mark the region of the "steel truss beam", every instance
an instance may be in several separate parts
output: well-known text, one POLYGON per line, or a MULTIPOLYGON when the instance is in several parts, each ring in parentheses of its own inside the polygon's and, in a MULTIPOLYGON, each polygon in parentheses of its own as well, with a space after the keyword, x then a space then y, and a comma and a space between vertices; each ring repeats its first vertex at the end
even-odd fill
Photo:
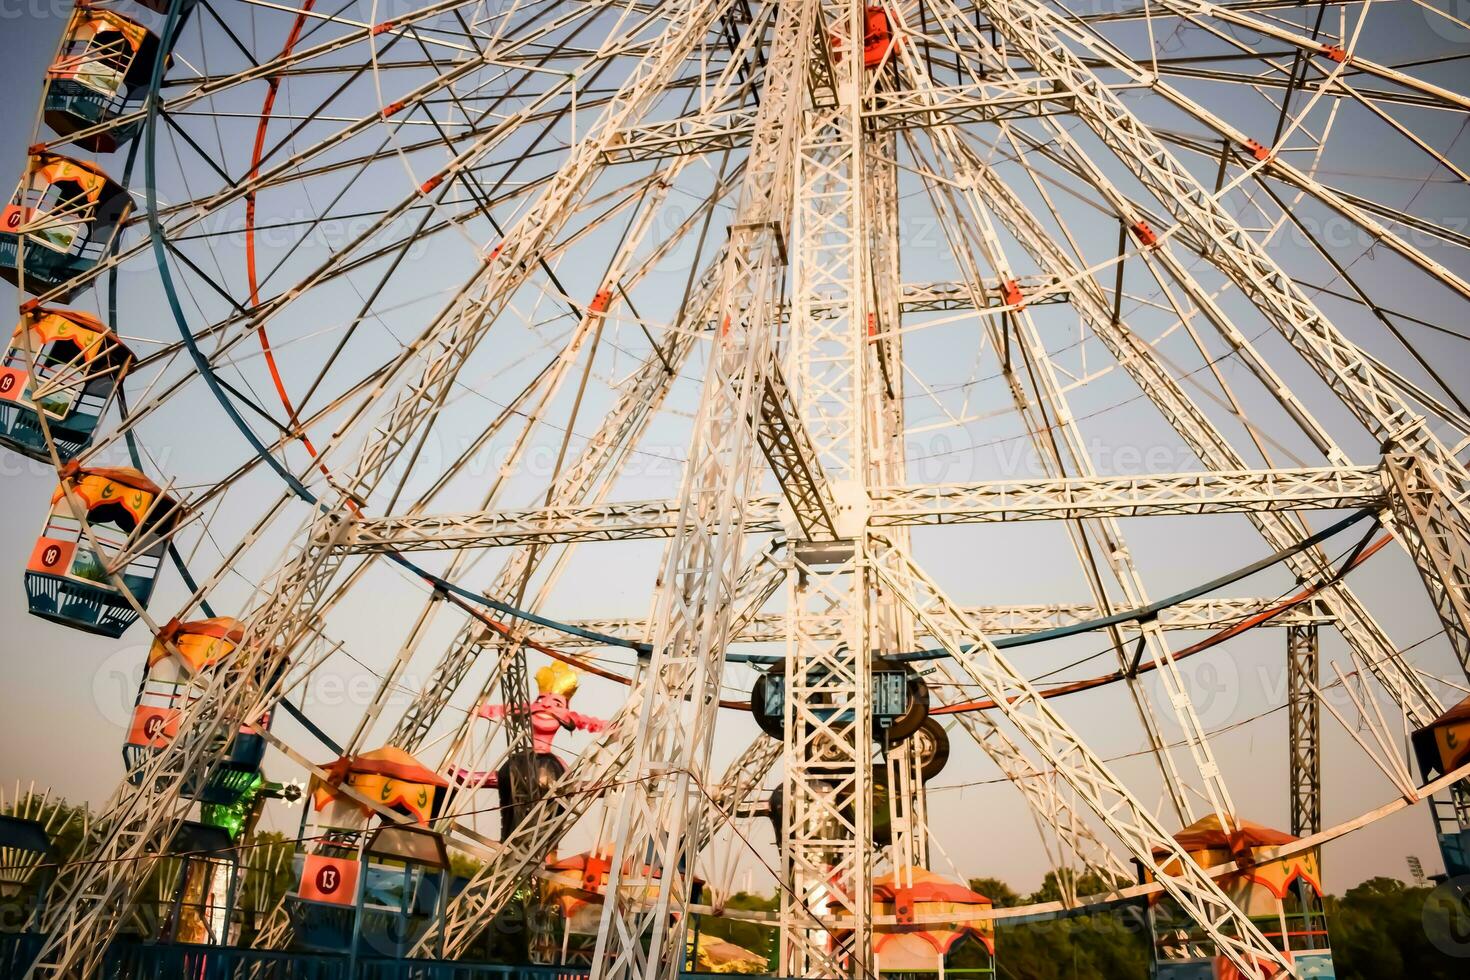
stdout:
POLYGON ((746 519, 744 506, 753 486, 760 410, 774 346, 793 187, 795 134, 815 13, 813 0, 781 5, 775 22, 760 117, 730 235, 722 285, 714 307, 720 327, 709 358, 680 495, 682 506, 660 578, 651 656, 643 684, 629 763, 615 806, 615 845, 591 975, 594 980, 652 980, 681 973, 687 954, 684 930, 708 790, 705 785, 746 519))
POLYGON ((1449 483, 1426 456, 1392 452, 1385 457, 1383 470, 1394 520, 1393 529, 1415 563, 1439 615, 1450 643, 1466 674, 1470 678, 1470 510, 1464 493, 1452 493, 1449 483))
MULTIPOLYGON (((936 98, 921 103, 911 98, 912 93, 890 89, 863 109, 862 118, 872 131, 950 124, 992 123, 1002 120, 1030 118, 1070 111, 1070 98, 1045 79, 1032 78, 1020 81, 987 81, 935 88, 936 98)), ((758 106, 711 110, 630 128, 623 135, 623 141, 607 150, 603 157, 608 164, 640 162, 748 147, 754 132, 758 106)))
MULTIPOLYGON (((1111 477, 1083 477, 871 488, 868 523, 872 527, 1114 517, 1141 517, 1375 507, 1383 503, 1384 491, 1376 466, 1346 466, 1266 470, 1246 470, 1111 477)), ((515 545, 668 538, 676 531, 681 507, 674 501, 635 501, 508 511, 361 519, 352 529, 347 546, 361 552, 436 550, 515 545)), ((777 498, 752 496, 745 504, 747 532, 777 532, 785 526, 777 498)), ((821 521, 822 507, 836 509, 830 502, 813 507, 809 521, 821 521)))
MULTIPOLYGON (((1006 297, 1007 288, 1013 286, 1019 293, 1022 303, 1028 306, 1056 305, 1068 302, 1070 294, 1052 276, 1021 276, 1011 283, 987 280, 977 300, 975 291, 962 282, 909 283, 898 286, 896 313, 946 312, 979 309, 995 309, 1008 305, 1006 297)), ((817 317, 826 315, 826 311, 817 303, 809 308, 810 316, 817 317)), ((789 319, 789 303, 783 310, 783 321, 789 319)))
POLYGON ((875 574, 909 606, 921 627, 940 640, 955 662, 998 705, 998 709, 1040 753, 1044 763, 1077 793, 1135 858, 1143 864, 1245 977, 1264 978, 1293 972, 1283 956, 1190 857, 1147 807, 1138 801, 1019 671, 996 650, 984 633, 974 628, 947 595, 906 555, 874 535, 869 553, 875 574))
MULTIPOLYGON (((870 651, 877 625, 863 549, 859 511, 842 521, 842 541, 788 547, 787 632, 783 709, 783 793, 782 857, 787 886, 780 890, 779 972, 785 976, 834 978, 868 974, 874 965, 869 924, 873 854, 871 826, 873 750, 870 651), (817 922, 834 907, 847 911, 856 925, 835 935, 817 922)), ((856 0, 817 0, 816 33, 806 35, 823 75, 800 121, 793 209, 790 374, 817 461, 850 509, 873 478, 869 462, 875 426, 869 376, 877 377, 868 343, 880 310, 873 305, 868 253, 895 219, 896 200, 876 201, 883 167, 870 157, 878 140, 864 131, 865 85, 870 76, 857 56, 864 39, 864 5, 856 0)))
MULTIPOLYGON (((990 636, 1021 635, 1078 624, 1108 615, 1101 606, 1090 602, 1072 603, 976 606, 963 609, 968 619, 990 636)), ((1278 606, 1280 598, 1204 598, 1187 600, 1158 612, 1157 625, 1164 630, 1209 629, 1229 625, 1278 606)), ((1297 627, 1333 624, 1333 619, 1321 602, 1315 599, 1292 606, 1262 623, 1261 627, 1297 627)), ((635 642, 647 635, 648 620, 639 618, 579 619, 568 621, 571 626, 635 642)), ((732 633, 731 643, 786 642, 784 613, 756 615, 742 630, 732 633)), ((569 649, 602 645, 596 642, 538 625, 524 633, 527 640, 569 649)), ((1123 623, 1119 628, 1130 634, 1138 632, 1138 623, 1123 623)))
MULTIPOLYGON (((919 284, 905 284, 900 288, 899 310, 904 313, 942 312, 976 309, 975 293, 967 284, 960 282, 935 282, 919 284)), ((1008 286, 1013 286, 1019 293, 1022 304, 1029 307, 1067 303, 1070 299, 1070 291, 1059 286, 1058 281, 1050 276, 1020 276, 1010 284, 994 280, 984 281, 982 290, 983 302, 982 308, 991 309, 1009 305, 1005 295, 1008 286)))
POLYGON ((796 405, 779 368, 773 365, 767 376, 760 403, 757 439, 802 534, 808 538, 832 538, 837 536, 836 518, 838 506, 817 461, 817 454, 803 425, 796 405))
POLYGON ((1321 773, 1320 706, 1313 688, 1319 683, 1320 664, 1318 627, 1314 625, 1293 625, 1287 630, 1287 652, 1291 810, 1291 833, 1300 838, 1321 831, 1321 773))

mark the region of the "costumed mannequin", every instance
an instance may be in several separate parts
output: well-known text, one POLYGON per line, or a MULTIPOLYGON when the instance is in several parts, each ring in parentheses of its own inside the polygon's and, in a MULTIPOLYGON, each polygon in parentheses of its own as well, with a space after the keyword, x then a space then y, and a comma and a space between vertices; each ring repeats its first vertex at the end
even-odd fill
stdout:
MULTIPOLYGON (((512 771, 514 760, 508 759, 496 772, 478 773, 460 769, 454 776, 459 782, 473 787, 494 786, 498 789, 501 807, 502 840, 506 838, 518 823, 527 807, 551 788, 566 771, 566 763, 552 751, 554 739, 561 729, 601 732, 607 721, 570 710, 569 701, 578 689, 579 672, 558 660, 540 668, 535 675, 539 695, 524 709, 528 712, 532 738, 531 785, 523 790, 514 784, 520 781, 512 771)), ((508 708, 504 704, 484 704, 477 711, 478 716, 489 719, 503 718, 508 708)))

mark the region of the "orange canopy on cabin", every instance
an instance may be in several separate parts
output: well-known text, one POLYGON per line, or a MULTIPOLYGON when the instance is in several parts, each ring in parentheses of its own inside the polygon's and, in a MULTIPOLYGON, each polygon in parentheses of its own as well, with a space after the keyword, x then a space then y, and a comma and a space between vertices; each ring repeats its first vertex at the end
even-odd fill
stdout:
MULTIPOLYGON (((437 773, 425 767, 407 752, 392 746, 386 746, 349 758, 344 756, 323 767, 328 775, 327 783, 314 778, 313 795, 315 809, 319 811, 335 801, 349 799, 339 789, 345 784, 369 799, 376 800, 384 806, 413 816, 419 823, 427 823, 437 790, 447 787, 449 782, 437 773)), ((369 807, 359 806, 363 813, 372 812, 369 807)))
POLYGON ((1470 696, 1449 709, 1429 724, 1413 733, 1412 740, 1416 756, 1426 779, 1436 775, 1447 775, 1470 761, 1470 696))
POLYGON ((916 903, 942 902, 972 905, 992 905, 991 900, 964 885, 926 869, 916 867, 888 873, 873 880, 872 884, 874 901, 893 902, 900 893, 906 890, 911 900, 916 903), (911 887, 905 888, 904 880, 911 880, 911 887))
MULTIPOLYGON (((1237 819, 1234 831, 1225 831, 1216 815, 1211 814, 1196 821, 1173 836, 1200 868, 1211 868, 1234 861, 1240 866, 1239 870, 1218 880, 1222 887, 1238 905, 1252 915, 1271 911, 1262 904, 1285 898, 1287 886, 1300 877, 1321 895, 1318 849, 1313 848, 1282 857, 1277 856, 1281 847, 1299 840, 1296 836, 1249 821, 1237 819), (1265 892, 1253 893, 1253 885, 1264 886, 1265 892)), ((1178 863, 1171 861, 1163 870, 1170 875, 1179 873, 1178 863)), ((1168 857, 1167 849, 1154 848, 1155 858, 1168 857)))
POLYGON ((217 617, 182 623, 170 623, 161 630, 150 649, 147 664, 149 669, 169 655, 169 650, 165 641, 171 642, 195 673, 214 664, 234 650, 244 637, 244 623, 231 617, 217 617))
POLYGON ((95 205, 100 200, 103 192, 110 187, 120 191, 104 171, 92 164, 55 154, 41 153, 31 157, 28 172, 41 179, 44 183, 51 184, 64 180, 75 181, 82 189, 87 200, 95 205))
POLYGON ((73 39, 84 40, 97 34, 114 31, 122 36, 132 51, 136 53, 150 33, 142 24, 108 10, 96 8, 78 8, 74 12, 67 34, 73 39))
POLYGON ((905 867, 873 879, 873 915, 894 916, 899 922, 873 926, 873 944, 885 972, 933 971, 938 958, 947 954, 956 943, 968 935, 977 939, 993 954, 993 925, 987 920, 965 921, 966 912, 991 907, 991 900, 960 883, 924 868, 905 867), (946 915, 954 916, 950 921, 918 921, 946 915))
MULTIPOLYGON (((1236 820, 1237 828, 1232 831, 1225 831, 1216 815, 1212 813, 1196 821, 1173 836, 1185 850, 1190 852, 1217 849, 1236 851, 1246 848, 1283 845, 1298 840, 1296 836, 1245 820, 1236 820)), ((1169 852, 1165 849, 1155 848, 1155 856, 1166 856, 1169 852)))
POLYGON ((79 499, 89 511, 105 506, 120 505, 131 517, 136 527, 145 520, 154 521, 171 518, 177 514, 175 502, 156 484, 141 472, 131 467, 78 468, 69 485, 63 481, 52 494, 51 503, 53 513, 63 501, 68 489, 74 498, 79 499))
POLYGON ((42 308, 27 314, 13 331, 11 347, 17 350, 24 349, 23 337, 29 327, 31 350, 36 353, 46 344, 57 341, 71 341, 81 350, 83 359, 89 362, 104 353, 115 359, 120 355, 131 359, 131 352, 118 340, 117 335, 94 317, 80 311, 52 308, 42 308))

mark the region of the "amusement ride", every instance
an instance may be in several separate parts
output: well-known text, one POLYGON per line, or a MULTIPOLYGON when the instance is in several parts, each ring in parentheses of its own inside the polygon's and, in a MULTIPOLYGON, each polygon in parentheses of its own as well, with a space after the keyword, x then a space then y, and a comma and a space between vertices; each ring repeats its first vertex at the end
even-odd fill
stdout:
POLYGON ((40 792, 17 793, 0 822, 0 890, 33 896, 0 961, 7 975, 392 978, 500 975, 655 980, 708 971, 810 978, 1003 974, 995 924, 1133 909, 1157 980, 1334 976, 1321 848, 1410 806, 1433 826, 1451 891, 1470 877, 1470 408, 1466 404, 1470 237, 1453 218, 1466 207, 1467 23, 1432 4, 1354 0, 975 0, 77 0, 43 79, 24 171, 0 221, 0 269, 19 307, 0 369, 0 448, 54 470, 54 493, 6 503, 42 525, 23 572, 27 606, 64 647, 81 633, 144 644, 116 791, 74 824, 40 792), (1284 690, 1285 829, 1237 807, 1231 786, 1261 779, 1202 719, 1186 659, 1217 663, 1269 632, 1284 690), (940 839, 933 789, 962 758, 1018 791, 1032 820, 971 818, 984 846, 940 839), (1041 831, 1061 898, 1003 910, 973 886, 990 852, 1041 831), (1324 827, 1323 772, 1390 789, 1375 810, 1324 827), (371 695, 347 714, 313 706, 313 680, 332 671, 370 678, 371 695), (732 852, 771 881, 773 911, 730 907, 732 852), (528 924, 524 965, 496 962, 497 925, 516 909, 528 924), (770 938, 756 950, 701 932, 720 916, 756 925, 770 938), (1129 767, 1095 746, 1116 728, 1144 747, 1129 767), (571 708, 580 686, 617 699, 606 719, 571 708), (1421 606, 1427 643, 1379 623, 1421 606), (1329 767, 1322 752, 1329 725, 1352 740, 1329 767))

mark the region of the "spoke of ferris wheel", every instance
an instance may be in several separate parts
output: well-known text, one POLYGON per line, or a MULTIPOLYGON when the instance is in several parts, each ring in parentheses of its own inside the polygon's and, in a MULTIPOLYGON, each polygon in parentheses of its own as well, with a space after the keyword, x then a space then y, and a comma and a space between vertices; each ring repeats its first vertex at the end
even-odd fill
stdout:
MULTIPOLYGON (((1308 193, 1321 202, 1356 223, 1376 241, 1380 242, 1462 297, 1470 298, 1470 284, 1395 232, 1372 218, 1367 209, 1355 203, 1347 196, 1324 185, 1286 160, 1278 153, 1263 161, 1256 161, 1264 171, 1308 193)), ((1158 80, 1150 80, 1150 89, 1225 138, 1234 146, 1248 147, 1250 136, 1170 85, 1158 80)), ((1114 54, 1091 33, 1078 29, 1068 20, 1051 16, 1046 22, 1060 35, 1065 35, 1088 47, 1105 60, 1109 67, 1122 71, 1135 81, 1142 81, 1148 69, 1114 54)), ((1074 65, 1090 90, 1100 95, 1100 83, 1072 57, 1064 59, 1074 65)), ((1211 233, 1181 219, 1181 229, 1199 236, 1199 244, 1207 245, 1213 241, 1211 233)), ((1089 114, 1088 122, 1091 127, 1098 116, 1089 114)), ((1172 202, 1163 198, 1166 208, 1172 202)))
MULTIPOLYGON (((1055 15, 1027 0, 997 0, 995 26, 1035 67, 1055 74, 1075 94, 1077 114, 1179 221, 1207 240, 1207 257, 1240 288, 1368 431, 1387 447, 1423 457, 1426 472, 1447 498, 1460 499, 1470 492, 1470 474, 1355 345, 1342 334, 1220 204, 1200 186, 1143 124, 1057 39, 1054 29, 1055 15)), ((1395 528, 1415 559, 1424 556, 1409 527, 1395 528)), ((1470 677, 1470 651, 1457 651, 1467 672, 1470 677)), ((1439 577, 1436 568, 1419 564, 1422 575, 1439 577)), ((1452 635, 1458 627, 1451 618, 1443 620, 1452 635)))
MULTIPOLYGON (((1167 10, 1144 0, 1136 5, 1125 9, 1092 13, 1072 13, 1074 17, 1081 22, 1092 24, 1149 19, 1165 20, 1175 16, 1167 10)), ((1298 7, 1296 0, 1233 0, 1218 5, 1224 9, 1236 11, 1255 11, 1259 12, 1298 7)), ((1324 6, 1354 6, 1360 4, 1365 0, 1323 0, 1324 6)), ((962 9, 974 9, 965 4, 962 9)))
MULTIPOLYGON (((1114 321, 1106 296, 1091 275, 1079 275, 1080 265, 1068 257, 1015 194, 984 162, 972 157, 973 175, 993 212, 1044 271, 1073 283, 1072 303, 1087 324, 1206 467, 1219 471, 1246 463, 1243 459, 1159 362, 1153 349, 1130 333, 1123 324, 1114 321)), ((1416 727, 1431 722, 1442 711, 1437 698, 1415 671, 1401 659, 1396 647, 1348 587, 1339 582, 1324 590, 1321 597, 1350 646, 1360 669, 1372 671, 1416 727)), ((1257 513, 1249 517, 1271 546, 1281 550, 1300 538, 1296 528, 1279 514, 1257 513)), ((1290 559, 1290 566, 1300 576, 1312 578, 1328 567, 1321 552, 1310 552, 1290 559)))
MULTIPOLYGON (((1050 368, 1049 358, 1039 372, 1033 364, 1029 373, 1038 403, 1033 406, 1025 395, 1025 387, 1009 362, 1003 365, 1016 406, 1049 476, 1064 476, 1066 472, 1050 420, 1036 417, 1049 403, 1060 424, 1065 444, 1083 476, 1095 476, 1091 464, 1050 368)), ((1096 538, 1127 598, 1136 604, 1146 602, 1139 576, 1122 544, 1121 529, 1114 520, 1096 519, 1088 522, 1068 522, 1068 531, 1081 567, 1099 607, 1109 608, 1108 593, 1100 577, 1089 535, 1096 538)), ((1124 649, 1121 631, 1110 632, 1120 667, 1129 672, 1128 689, 1181 827, 1193 822, 1193 808, 1157 720, 1146 689, 1129 668, 1132 654, 1124 649)), ((933 182, 938 193, 930 195, 950 237, 951 251, 970 277, 973 289, 983 288, 968 243, 948 228, 962 211, 955 199, 959 195, 946 183, 933 182)), ((977 250, 988 257, 998 278, 1005 283, 1015 278, 1000 253, 1000 247, 983 206, 965 195, 970 208, 967 225, 983 228, 977 250)), ((1037 360, 1030 314, 1021 309, 1013 314, 1009 324, 1028 362, 1037 360)), ((1182 704, 1175 702, 1175 709, 1193 745, 1195 728, 1185 723, 1194 716, 1186 693, 1182 704)), ((952 133, 945 130, 932 133, 939 154, 956 150, 952 133)), ((1170 656, 1159 630, 1150 628, 1147 639, 1157 658, 1170 656)), ((1009 341, 993 319, 989 326, 994 351, 1009 350, 1009 341)), ((947 170, 963 172, 958 160, 951 168, 942 168, 939 162, 924 161, 931 170, 945 177, 947 170)), ((1228 795, 1224 796, 1227 813, 1214 805, 1223 823, 1228 814, 1228 795)), ((1222 796, 1212 791, 1212 801, 1222 796)))
POLYGON ((1200 868, 1150 812, 1123 785, 1027 681, 963 615, 910 558, 876 537, 871 552, 876 573, 908 605, 924 628, 938 638, 956 664, 997 703, 998 709, 1041 754, 1044 764, 1067 782, 1132 854, 1146 868, 1245 977, 1262 978, 1293 972, 1281 953, 1200 868))
MULTIPOLYGON (((1329 56, 1337 60, 1322 42, 1301 34, 1274 20, 1269 20, 1202 0, 1159 0, 1159 7, 1183 15, 1199 13, 1286 43, 1309 55, 1329 56)), ((1445 105, 1465 110, 1470 108, 1470 97, 1386 66, 1353 52, 1344 52, 1342 64, 1430 97, 1445 105)))
MULTIPOLYGON (((1390 321, 1388 311, 1379 306, 1341 263, 1333 256, 1280 198, 1267 182, 1262 170, 1252 172, 1251 180, 1276 202, 1285 217, 1296 225, 1319 255, 1334 268, 1356 296, 1414 357, 1435 381, 1457 404, 1450 407, 1366 351, 1365 356, 1393 382, 1445 422, 1466 433, 1470 433, 1470 419, 1465 416, 1462 401, 1435 369, 1390 321)), ((1029 152, 1040 154, 1080 179, 1087 179, 1086 170, 1045 140, 1012 127, 1007 132, 1008 138, 1025 143, 1029 152)), ((1129 212, 1143 216, 1150 228, 1162 227, 1157 215, 1135 201, 1131 208, 1114 210, 1120 217, 1129 212)), ((1202 147, 1197 140, 1187 141, 1170 137, 1170 141, 1215 159, 1219 158, 1218 148, 1202 147)), ((1195 238, 1183 228, 1178 235, 1180 244, 1199 252, 1200 247, 1195 238)), ((1054 184, 1057 179, 1042 175, 1033 167, 1027 170, 1034 180, 1043 179, 1054 184)), ((1152 270, 1154 248, 1138 251, 1152 270)), ((1418 222, 1416 229, 1434 234, 1437 227, 1418 222)), ((1283 386, 1268 384, 1268 389, 1274 393, 1283 390, 1283 386)), ((1470 238, 1455 244, 1470 248, 1470 238)), ((1219 322, 1219 313, 1211 312, 1212 322, 1219 322)), ((1023 155, 1017 150, 1012 159, 1020 160, 1023 155)), ((1207 311, 1216 305, 1211 300, 1206 306, 1207 311)), ((1357 205, 1366 206, 1366 202, 1358 198, 1357 205)), ((1437 234, 1448 241, 1449 234, 1437 234)), ((1254 372, 1259 376, 1264 372, 1256 368, 1254 372)))
MULTIPOLYGON (((681 167, 671 167, 631 218, 622 241, 600 279, 598 292, 588 303, 577 328, 544 387, 536 406, 530 411, 520 436, 512 445, 510 456, 486 493, 481 505, 488 508, 495 502, 503 482, 529 440, 541 416, 570 371, 583 341, 595 332, 600 336, 601 324, 621 290, 635 284, 640 272, 651 268, 652 263, 646 261, 629 275, 628 265, 639 248, 681 167)), ((528 703, 525 658, 518 642, 512 637, 513 649, 504 651, 501 668, 502 702, 508 705, 528 703)), ((524 590, 536 557, 534 550, 524 563, 524 570, 502 571, 499 582, 510 587, 489 592, 493 597, 524 607, 524 590), (516 579, 521 585, 513 593, 516 579)), ((387 695, 389 679, 406 666, 415 651, 434 606, 427 605, 385 679, 382 692, 387 695)), ((514 759, 530 752, 530 733, 523 713, 509 712, 505 725, 514 759)), ((456 685, 438 686, 431 677, 431 697, 436 704, 446 703, 456 685)), ((364 717, 352 742, 374 721, 383 703, 381 698, 364 717)), ((662 370, 662 356, 655 350, 645 362, 645 369, 662 370)), ((458 554, 446 574, 455 577, 461 564, 458 554)), ((566 424, 565 438, 569 440, 576 418, 566 424)), ((601 431, 586 448, 595 453, 594 445, 605 434, 601 431)), ((588 354, 588 371, 596 354, 595 346, 588 354)), ((412 715, 422 696, 411 705, 407 714, 412 715)), ((605 431, 616 415, 616 409, 604 424, 605 431)), ((615 426, 609 434, 622 435, 615 426)), ((554 485, 547 499, 556 495, 554 485)), ((401 720, 395 734, 404 727, 401 720)), ((419 725, 410 721, 411 730, 419 725)))
MULTIPOLYGON (((1289 78, 1279 78, 1191 68, 1187 65, 1159 62, 1159 75, 1227 83, 1246 88, 1299 91, 1330 100, 1360 100, 1368 102, 1374 107, 1385 104, 1422 108, 1432 106, 1432 100, 1410 94, 1351 86, 1339 81, 1329 88, 1312 82, 1299 82, 1294 86, 1289 78)), ((1082 61, 1092 69, 1106 69, 1111 64, 1101 59, 1087 58, 1082 61)), ((1134 57, 1131 61, 1140 68, 1150 64, 1147 59, 1134 57)))
MULTIPOLYGON (((649 354, 595 434, 586 443, 576 459, 552 484, 548 499, 561 503, 602 500, 612 487, 628 450, 635 445, 668 393, 679 368, 692 349, 694 332, 704 320, 707 300, 698 298, 685 305, 690 314, 682 316, 665 342, 649 354)), ((389 742, 412 752, 417 748, 482 651, 503 646, 506 638, 491 637, 476 622, 466 622, 431 672, 419 697, 406 709, 395 728, 389 742)), ((486 594, 507 602, 513 588, 529 574, 541 553, 523 548, 509 557, 486 594)), ((532 608, 544 600, 552 582, 548 578, 532 608)), ((558 568, 570 551, 564 550, 556 562, 558 568)), ((520 643, 519 627, 509 642, 520 643)), ((498 673, 504 664, 497 662, 492 669, 498 673)), ((652 268, 652 262, 645 262, 642 268, 652 268)), ((463 732, 454 743, 463 741, 463 732)))
MULTIPOLYGON (((547 854, 590 807, 596 797, 612 790, 623 780, 631 756, 643 692, 641 686, 634 686, 597 742, 578 757, 545 796, 535 802, 505 841, 498 857, 482 866, 450 902, 443 921, 442 938, 445 957, 456 959, 502 909, 529 872, 544 862, 547 854)), ((759 611, 781 580, 762 571, 768 554, 758 553, 738 580, 731 626, 738 630, 759 611)), ((761 774, 722 782, 721 791, 735 783, 754 788, 775 759, 769 749, 760 750, 760 742, 779 743, 760 735, 755 743, 731 766, 731 774, 747 769, 761 774), (760 759, 771 759, 762 768, 760 759)), ((441 941, 441 930, 436 922, 424 934, 410 953, 423 956, 441 941)))

